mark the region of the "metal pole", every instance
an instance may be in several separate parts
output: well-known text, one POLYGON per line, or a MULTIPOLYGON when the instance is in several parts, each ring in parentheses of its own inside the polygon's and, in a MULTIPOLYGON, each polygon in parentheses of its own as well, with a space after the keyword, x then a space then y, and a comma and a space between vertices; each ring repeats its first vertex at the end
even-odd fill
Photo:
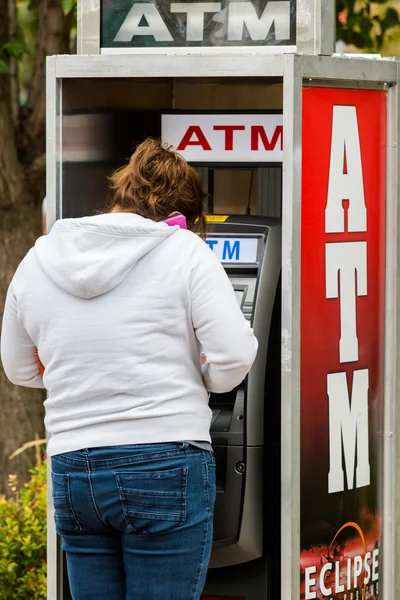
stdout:
POLYGON ((332 0, 297 0, 297 49, 299 53, 313 55, 324 55, 331 56, 334 52, 336 40, 336 15, 335 2, 332 0))
POLYGON ((284 107, 283 112, 285 137, 284 142, 283 176, 282 227, 282 348, 281 439, 281 600, 298 600, 300 593, 299 559, 300 555, 300 327, 300 241, 301 193, 302 86, 302 64, 301 57, 287 55, 284 64, 284 107))

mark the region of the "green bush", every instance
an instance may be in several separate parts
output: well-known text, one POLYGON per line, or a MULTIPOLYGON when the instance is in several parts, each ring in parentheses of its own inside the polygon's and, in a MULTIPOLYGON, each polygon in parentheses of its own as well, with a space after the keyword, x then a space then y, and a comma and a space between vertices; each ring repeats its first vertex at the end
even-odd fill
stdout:
POLYGON ((46 600, 46 507, 47 503, 46 492, 46 461, 31 471, 31 479, 19 490, 15 476, 10 476, 9 485, 12 495, 9 499, 0 495, 0 600, 46 600))

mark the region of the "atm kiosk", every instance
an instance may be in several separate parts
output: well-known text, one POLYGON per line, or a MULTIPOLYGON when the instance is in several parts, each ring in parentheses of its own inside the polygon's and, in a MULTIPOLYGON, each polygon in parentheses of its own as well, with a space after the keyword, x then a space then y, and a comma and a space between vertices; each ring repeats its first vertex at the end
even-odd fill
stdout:
MULTIPOLYGON (((400 587, 400 573, 392 569, 400 554, 399 513, 395 511, 400 459, 399 414, 396 399, 399 395, 396 317, 399 313, 397 208, 399 67, 395 61, 332 56, 334 3, 330 0, 284 1, 264 0, 180 3, 183 16, 176 20, 177 3, 160 0, 129 2, 79 0, 78 47, 81 55, 50 57, 47 69, 47 220, 49 229, 58 218, 83 216, 100 209, 107 197, 107 176, 127 158, 134 144, 148 135, 160 135, 160 123, 155 114, 185 115, 187 151, 202 147, 204 154, 199 163, 191 159, 214 197, 224 191, 223 201, 214 202, 207 242, 221 261, 233 285, 240 306, 252 325, 260 344, 257 360, 243 383, 228 394, 209 396, 213 413, 211 433, 217 464, 217 494, 213 551, 203 600, 303 600, 334 597, 322 593, 330 552, 330 533, 344 525, 339 519, 350 492, 356 496, 347 524, 369 521, 362 509, 365 498, 372 499, 382 526, 376 544, 384 557, 379 575, 380 600, 395 597, 400 587), (359 176, 351 179, 345 170, 370 161, 380 191, 367 191, 368 258, 376 251, 383 263, 368 263, 368 282, 378 275, 382 302, 370 309, 386 338, 377 343, 359 327, 357 331, 371 351, 371 372, 381 372, 379 404, 370 411, 371 431, 384 449, 375 461, 374 479, 368 487, 331 493, 328 488, 330 434, 325 384, 327 375, 341 371, 335 362, 326 369, 318 357, 311 359, 317 376, 307 378, 308 391, 302 388, 305 377, 303 354, 312 351, 303 334, 306 329, 323 346, 328 335, 334 356, 340 335, 337 290, 325 297, 325 246, 342 241, 341 214, 347 210, 346 227, 357 210, 343 180, 357 182, 357 199, 363 198, 359 176), (132 39, 112 39, 113 17, 131 27, 132 39), (329 172, 334 167, 339 171, 330 178, 339 183, 330 190, 337 211, 326 217, 329 172), (315 493, 314 459, 325 471, 319 475, 322 503, 315 493), (324 311, 335 305, 335 322, 325 329, 324 311), (273 130, 267 128, 267 113, 277 118, 273 130), (319 299, 311 311, 306 298, 319 299), (339 138, 349 131, 351 144, 339 138), (351 126, 340 124, 345 112, 351 126), (335 132, 335 153, 329 146, 335 132), (366 110, 369 118, 355 119, 366 110), (311 550, 317 558, 309 566, 311 550), (316 378, 323 384, 317 393, 316 378)), ((65 566, 53 525, 50 495, 48 538, 48 600, 69 600, 65 566)), ((347 231, 355 241, 364 243, 365 231, 347 231)), ((356 297, 356 302, 371 302, 372 282, 365 299, 356 297)))

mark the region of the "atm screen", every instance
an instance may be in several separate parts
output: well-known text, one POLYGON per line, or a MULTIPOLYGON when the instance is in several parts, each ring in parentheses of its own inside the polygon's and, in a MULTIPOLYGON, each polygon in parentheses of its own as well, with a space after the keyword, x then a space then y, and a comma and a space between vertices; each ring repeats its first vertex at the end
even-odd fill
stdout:
POLYGON ((258 264, 259 245, 260 237, 236 237, 229 236, 225 237, 207 237, 206 242, 209 247, 217 256, 223 264, 232 265, 238 265, 245 264, 254 265, 258 264))

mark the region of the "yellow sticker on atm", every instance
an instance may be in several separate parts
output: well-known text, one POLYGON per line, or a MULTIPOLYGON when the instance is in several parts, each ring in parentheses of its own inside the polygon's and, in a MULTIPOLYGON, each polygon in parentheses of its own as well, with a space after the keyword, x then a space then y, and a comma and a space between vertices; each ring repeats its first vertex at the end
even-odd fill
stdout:
POLYGON ((229 217, 228 215, 207 215, 206 219, 208 222, 221 223, 225 222, 229 217))

